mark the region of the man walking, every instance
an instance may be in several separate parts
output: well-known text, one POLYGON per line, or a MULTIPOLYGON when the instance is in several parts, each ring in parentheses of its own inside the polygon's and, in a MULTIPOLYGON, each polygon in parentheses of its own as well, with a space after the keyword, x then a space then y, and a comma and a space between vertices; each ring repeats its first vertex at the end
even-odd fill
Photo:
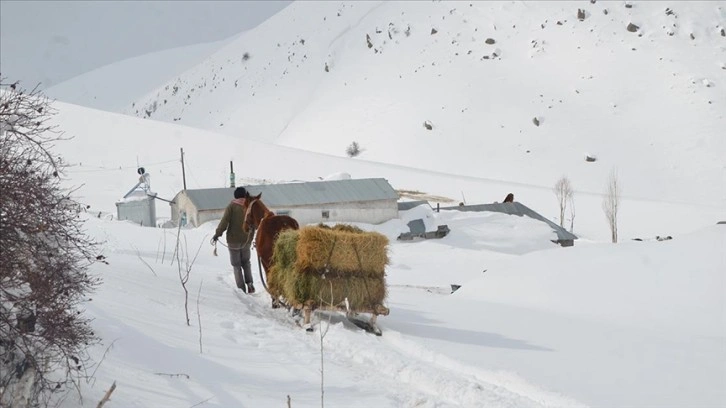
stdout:
POLYGON ((251 253, 250 248, 253 240, 254 232, 250 227, 249 232, 244 232, 243 226, 245 215, 247 209, 244 204, 245 198, 248 194, 244 187, 239 187, 234 190, 234 198, 226 208, 223 216, 219 223, 212 240, 214 244, 226 229, 227 243, 230 255, 230 261, 233 268, 235 280, 237 287, 250 294, 255 293, 251 268, 250 259, 251 253))

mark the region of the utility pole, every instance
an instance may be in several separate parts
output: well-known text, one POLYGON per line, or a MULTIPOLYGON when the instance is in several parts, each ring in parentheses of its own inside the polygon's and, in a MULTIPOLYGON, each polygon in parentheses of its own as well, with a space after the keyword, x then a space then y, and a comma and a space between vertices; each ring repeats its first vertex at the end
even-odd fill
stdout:
POLYGON ((181 154, 182 176, 183 174, 183 189, 186 190, 186 180, 185 176, 184 157, 184 153, 183 148, 180 148, 181 154))
POLYGON ((230 187, 233 188, 235 187, 235 176, 233 168, 233 163, 234 162, 230 161, 230 187))

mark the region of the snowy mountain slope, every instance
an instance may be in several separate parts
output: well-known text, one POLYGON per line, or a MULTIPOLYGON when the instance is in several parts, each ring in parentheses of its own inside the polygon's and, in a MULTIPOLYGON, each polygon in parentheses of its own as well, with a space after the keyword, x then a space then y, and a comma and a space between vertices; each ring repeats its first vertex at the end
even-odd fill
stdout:
POLYGON ((48 96, 64 102, 109 111, 120 111, 151 90, 164 83, 171 76, 178 75, 193 66, 201 62, 218 49, 227 44, 230 40, 214 42, 176 48, 147 54, 110 64, 80 75, 49 88, 44 91, 48 96))
MULTIPOLYGON (((726 237, 720 225, 666 242, 645 242, 628 245, 591 245, 573 250, 550 246, 540 222, 500 214, 426 213, 419 207, 400 219, 377 226, 358 224, 362 228, 379 231, 392 238, 404 229, 407 218, 427 215, 434 222, 455 226, 450 235, 442 239, 415 243, 391 241, 391 264, 387 271, 389 316, 379 318, 383 337, 365 334, 337 316, 320 315, 324 328, 329 317, 332 324, 324 339, 326 406, 367 407, 502 407, 721 406, 726 399, 721 385, 726 381, 723 280, 712 280, 726 265, 726 260, 718 246, 726 237), (628 276, 641 275, 643 263, 633 262, 635 252, 661 258, 630 286, 628 276), (679 308, 675 320, 646 323, 656 310, 668 311, 679 308), (586 267, 594 259, 607 259, 610 270, 586 267), (692 269, 684 270, 684 258, 698 258, 692 269), (449 296, 450 283, 463 284, 461 289, 449 296), (689 315, 698 319, 697 325, 683 324, 689 315), (615 314, 591 313, 615 307, 615 314), (621 291, 637 293, 639 297, 622 296, 621 291), (656 285, 645 285, 656 273, 656 285), (709 308, 694 299, 708 299, 709 308), (691 284, 680 286, 686 274, 691 284)), ((284 311, 271 309, 265 292, 250 297, 236 292, 223 247, 216 258, 207 243, 215 225, 180 231, 191 254, 202 246, 189 278, 190 325, 185 325, 184 298, 176 266, 171 264, 175 231, 89 218, 88 231, 105 243, 104 253, 110 265, 94 264, 93 271, 103 277, 105 283, 86 306, 103 341, 90 352, 99 363, 94 382, 84 385, 84 403, 69 398, 65 407, 94 406, 114 380, 118 385, 111 402, 124 407, 160 407, 189 406, 202 402, 211 407, 284 405, 288 395, 293 407, 320 405, 320 333, 305 334, 284 311)))
MULTIPOLYGON (((500 202, 508 192, 515 192, 515 199, 553 220, 558 214, 557 202, 549 186, 509 183, 476 176, 463 177, 447 171, 458 162, 456 157, 444 158, 440 161, 441 172, 322 154, 162 122, 152 121, 56 102, 59 112, 53 121, 73 140, 58 144, 58 151, 71 165, 67 173, 69 186, 82 186, 76 193, 79 201, 90 206, 89 211, 116 214, 115 204, 137 181, 136 167, 143 166, 151 176, 152 189, 163 199, 171 200, 183 187, 179 148, 184 148, 187 186, 191 189, 228 186, 230 161, 234 162, 238 185, 299 180, 315 180, 343 171, 357 178, 384 177, 397 189, 450 198, 454 202, 442 202, 450 206, 463 199, 470 203, 500 202)), ((712 225, 717 221, 726 218, 726 208, 712 203, 675 203, 640 199, 624 194, 619 217, 619 229, 622 239, 653 237, 657 235, 676 235, 712 225)), ((601 207, 602 195, 577 192, 576 199, 575 233, 584 239, 608 240, 609 232, 601 207)), ((157 214, 161 219, 171 216, 166 203, 157 202, 157 214)), ((636 175, 632 175, 626 184, 645 182, 636 175)), ((404 151, 410 147, 402 144, 393 150, 404 151)))
MULTIPOLYGON (((391 264, 387 271, 389 316, 379 318, 384 337, 368 336, 336 317, 324 341, 326 360, 325 395, 327 406, 398 407, 720 406, 724 404, 725 354, 723 228, 715 220, 726 219, 726 209, 712 203, 673 203, 624 197, 621 204, 620 245, 603 244, 609 237, 597 194, 578 193, 575 231, 582 236, 574 248, 561 248, 551 243, 552 233, 542 222, 500 214, 440 212, 418 207, 385 224, 360 226, 382 232, 391 239, 391 264), (406 222, 422 216, 429 225, 448 224, 452 231, 445 239, 420 242, 397 242, 394 238, 406 229, 406 222), (634 237, 651 238, 655 235, 673 235, 673 241, 625 242, 634 237), (451 284, 464 285, 450 296, 451 284)), ((175 231, 113 221, 114 204, 136 181, 136 166, 143 165, 151 175, 152 189, 168 199, 182 188, 179 148, 184 147, 188 187, 221 187, 227 182, 229 159, 234 161, 239 183, 312 180, 344 172, 357 177, 385 177, 397 188, 457 199, 464 193, 468 202, 500 201, 511 190, 517 199, 552 219, 557 209, 550 187, 510 183, 472 176, 462 177, 446 171, 457 163, 457 157, 442 157, 441 172, 312 152, 174 124, 140 119, 56 102, 59 112, 53 121, 73 139, 58 143, 55 150, 72 164, 65 176, 67 185, 83 186, 73 195, 89 207, 87 230, 102 242, 109 265, 92 266, 105 282, 86 307, 103 342, 90 351, 99 365, 93 381, 83 385, 84 402, 69 398, 64 407, 94 406, 114 380, 118 383, 111 402, 124 407, 171 407, 203 404, 211 407, 284 405, 288 394, 294 406, 317 406, 320 402, 319 337, 302 332, 284 312, 271 310, 263 292, 251 298, 236 294, 224 246, 214 258, 208 243, 216 223, 182 231, 189 253, 201 248, 190 281, 190 327, 185 323, 178 269, 170 264, 175 231)), ((646 183, 645 175, 630 174, 628 183, 646 183)), ((159 217, 167 215, 166 203, 157 203, 159 217)), ((391 148, 404 152, 411 146, 402 144, 391 148)))
POLYGON ((177 122, 214 131, 342 156, 352 140, 364 148, 360 158, 433 170, 442 157, 456 157, 447 172, 548 187, 566 173, 578 191, 599 193, 610 171, 615 167, 625 180, 637 173, 642 183, 624 182, 625 193, 631 197, 679 202, 706 202, 726 206, 726 171, 723 164, 726 97, 722 82, 726 75, 726 39, 720 32, 726 25, 725 2, 577 2, 300 2, 294 4, 190 70, 135 103, 127 112, 152 119, 177 122), (584 162, 585 154, 597 156, 597 163, 584 162), (407 145, 405 155, 391 146, 407 145), (635 33, 627 30, 630 23, 640 27, 635 33), (578 21, 578 9, 584 10, 584 21, 578 21), (424 121, 432 123, 432 131, 424 128, 424 121))

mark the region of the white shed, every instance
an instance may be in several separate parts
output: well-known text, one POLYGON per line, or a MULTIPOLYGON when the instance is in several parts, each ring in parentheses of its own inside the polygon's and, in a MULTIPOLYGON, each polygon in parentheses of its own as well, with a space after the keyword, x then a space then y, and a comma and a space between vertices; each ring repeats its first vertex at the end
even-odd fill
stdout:
MULTIPOLYGON (((398 217, 398 195, 391 185, 384 178, 371 178, 275 184, 244 186, 252 196, 262 193, 262 200, 274 213, 289 215, 294 218, 302 225, 324 222, 357 222, 378 224, 398 217)), ((198 226, 208 221, 220 219, 226 207, 233 198, 234 188, 185 190, 178 193, 171 204, 172 220, 198 226)))
POLYGON ((149 174, 144 172, 143 168, 139 168, 139 182, 130 190, 116 203, 117 211, 117 218, 120 220, 129 220, 144 226, 156 227, 156 204, 155 199, 157 194, 150 191, 150 178, 149 174))

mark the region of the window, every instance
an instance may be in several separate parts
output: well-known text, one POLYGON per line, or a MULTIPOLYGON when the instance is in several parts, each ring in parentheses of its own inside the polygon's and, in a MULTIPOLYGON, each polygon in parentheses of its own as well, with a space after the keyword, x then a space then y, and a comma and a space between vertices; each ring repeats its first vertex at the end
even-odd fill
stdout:
POLYGON ((322 211, 322 218, 327 219, 329 219, 330 215, 328 210, 324 210, 326 211, 322 211))

